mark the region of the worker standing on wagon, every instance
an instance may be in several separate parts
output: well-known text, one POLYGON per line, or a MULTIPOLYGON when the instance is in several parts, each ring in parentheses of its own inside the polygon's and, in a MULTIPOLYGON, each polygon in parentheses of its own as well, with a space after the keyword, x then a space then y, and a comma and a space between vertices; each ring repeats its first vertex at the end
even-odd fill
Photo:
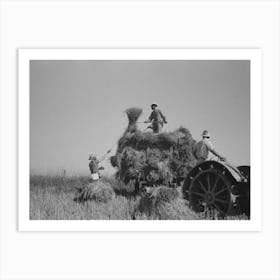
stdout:
POLYGON ((210 140, 209 141, 210 136, 209 132, 206 130, 204 130, 202 134, 202 140, 197 143, 194 150, 194 154, 198 161, 197 160, 197 164, 199 164, 207 160, 209 153, 210 152, 214 154, 216 156, 222 161, 225 161, 226 159, 217 153, 214 149, 213 145, 210 140))
POLYGON ((152 103, 151 106, 152 112, 149 118, 145 123, 151 123, 151 128, 152 128, 154 133, 160 133, 162 130, 164 122, 165 123, 167 123, 166 117, 163 115, 160 109, 158 109, 158 107, 157 103, 152 103))

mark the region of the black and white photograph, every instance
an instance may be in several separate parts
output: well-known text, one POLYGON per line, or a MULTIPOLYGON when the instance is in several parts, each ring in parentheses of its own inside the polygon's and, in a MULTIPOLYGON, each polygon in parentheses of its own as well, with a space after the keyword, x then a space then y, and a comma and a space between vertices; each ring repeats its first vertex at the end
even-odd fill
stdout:
POLYGON ((36 60, 30 61, 30 220, 250 220, 250 60, 83 60, 36 60))
POLYGON ((0 155, 0 279, 11 280, 94 280, 139 280, 143 279, 166 280, 235 280, 279 280, 280 192, 279 184, 280 152, 280 59, 280 2, 276 0, 218 0, 96 1, 65 0, 61 1, 1 0, 0 5, 0 155))

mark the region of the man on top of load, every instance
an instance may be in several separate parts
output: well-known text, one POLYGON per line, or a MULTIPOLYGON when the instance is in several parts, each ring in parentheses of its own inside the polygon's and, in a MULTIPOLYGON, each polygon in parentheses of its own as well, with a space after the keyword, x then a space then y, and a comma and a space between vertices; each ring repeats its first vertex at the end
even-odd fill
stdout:
POLYGON ((160 109, 158 109, 158 107, 157 103, 152 103, 151 106, 152 112, 149 118, 145 123, 151 123, 151 128, 152 128, 154 133, 160 133, 162 130, 164 122, 165 123, 167 123, 166 117, 163 115, 160 109))
POLYGON ((197 164, 199 164, 207 160, 209 153, 210 152, 214 154, 216 156, 222 161, 225 161, 226 159, 218 154, 214 149, 213 144, 209 141, 210 136, 209 132, 206 130, 204 130, 202 134, 202 140, 197 143, 194 150, 194 154, 198 161, 197 160, 197 164))

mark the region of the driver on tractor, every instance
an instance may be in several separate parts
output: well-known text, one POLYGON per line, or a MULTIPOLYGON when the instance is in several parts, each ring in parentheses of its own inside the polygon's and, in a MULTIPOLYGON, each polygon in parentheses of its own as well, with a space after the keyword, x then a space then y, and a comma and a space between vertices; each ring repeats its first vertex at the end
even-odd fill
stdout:
POLYGON ((207 160, 209 153, 210 152, 216 156, 222 161, 226 161, 226 159, 222 156, 217 153, 214 149, 213 145, 209 139, 210 139, 210 135, 208 131, 206 130, 204 130, 202 134, 202 140, 197 143, 196 144, 194 150, 194 156, 195 156, 197 160, 197 164, 199 164, 207 160))

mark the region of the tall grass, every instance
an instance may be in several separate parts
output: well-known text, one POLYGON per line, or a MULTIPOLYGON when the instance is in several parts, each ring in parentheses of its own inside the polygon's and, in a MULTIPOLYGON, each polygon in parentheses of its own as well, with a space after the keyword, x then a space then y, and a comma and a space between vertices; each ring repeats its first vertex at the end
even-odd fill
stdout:
MULTIPOLYGON (((85 188, 89 185, 89 178, 82 176, 71 177, 49 176, 30 176, 30 219, 33 220, 141 220, 170 219, 174 220, 183 219, 213 219, 211 216, 196 215, 189 209, 185 200, 177 196, 176 192, 170 191, 163 187, 161 191, 158 191, 145 201, 133 195, 134 190, 132 185, 125 185, 120 181, 112 177, 103 177, 102 182, 106 185, 111 184, 115 194, 113 198, 105 202, 93 200, 88 200, 84 202, 75 202, 75 199, 81 192, 85 188)), ((246 216, 233 216, 231 217, 225 217, 225 219, 246 219, 246 216)), ((217 215, 214 219, 220 219, 217 215)))
MULTIPOLYGON (((111 219, 116 220, 130 219, 135 211, 136 199, 128 199, 123 196, 118 196, 111 200, 106 202, 107 203, 93 200, 86 201, 82 203, 74 201, 80 191, 88 186, 90 180, 86 177, 79 177, 63 178, 58 176, 54 177, 50 176, 31 176, 30 181, 30 219, 65 220, 87 220, 91 219, 96 220, 102 219, 103 220, 111 219)), ((114 182, 114 179, 107 178, 102 180, 114 182)))

